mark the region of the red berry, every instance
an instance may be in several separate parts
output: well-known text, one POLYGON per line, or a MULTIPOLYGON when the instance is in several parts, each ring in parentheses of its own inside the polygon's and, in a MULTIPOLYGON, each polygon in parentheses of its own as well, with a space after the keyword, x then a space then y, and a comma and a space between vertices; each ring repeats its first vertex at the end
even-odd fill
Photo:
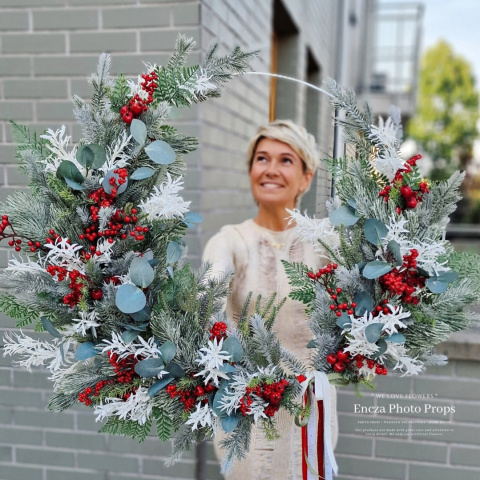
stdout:
POLYGON ((330 365, 336 364, 337 360, 337 356, 335 354, 331 353, 332 354, 327 355, 326 360, 330 365))
POLYGON ((337 353, 337 357, 340 362, 344 362, 348 360, 349 356, 349 354, 348 353, 343 351, 344 350, 339 350, 337 353))
POLYGON ((412 209, 416 207, 418 203, 415 197, 412 197, 408 199, 406 203, 407 208, 408 208, 412 209))
POLYGON ((123 117, 124 115, 130 111, 130 109, 127 105, 123 105, 125 106, 121 107, 120 111, 120 115, 123 117))
MULTIPOLYGON (((127 124, 131 124, 131 121, 132 123, 134 117, 132 112, 130 110, 123 115, 122 116, 122 120, 127 124)), ((113 190, 112 188, 112 192, 113 194, 113 190)))
POLYGON ((341 362, 337 362, 333 367, 334 371, 337 371, 335 372, 340 373, 344 371, 346 367, 345 363, 341 362))

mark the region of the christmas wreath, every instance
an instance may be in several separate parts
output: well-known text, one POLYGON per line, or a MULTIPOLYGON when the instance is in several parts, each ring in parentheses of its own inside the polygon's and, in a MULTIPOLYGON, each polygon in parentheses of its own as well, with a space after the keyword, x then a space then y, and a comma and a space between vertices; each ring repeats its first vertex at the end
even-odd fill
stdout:
POLYGON ((298 210, 290 212, 302 241, 313 244, 320 255, 327 255, 331 263, 318 271, 312 271, 304 264, 285 264, 292 287, 291 297, 307 304, 314 338, 308 346, 315 349, 313 365, 316 370, 329 374, 338 383, 371 383, 375 376, 391 374, 412 375, 420 373, 427 364, 444 364, 447 358, 434 352, 434 346, 447 339, 451 333, 468 328, 478 322, 478 315, 469 311, 469 306, 480 297, 480 259, 478 255, 455 251, 449 241, 445 240, 446 226, 461 197, 460 188, 464 173, 456 172, 446 181, 432 182, 420 176, 417 163, 421 158, 419 154, 404 162, 399 152, 402 136, 400 112, 395 107, 386 121, 381 118, 376 126, 369 108, 362 112, 357 106, 355 94, 352 90, 340 88, 334 81, 329 81, 327 88, 330 94, 332 107, 344 111, 346 117, 338 122, 344 129, 346 140, 354 150, 354 158, 326 159, 333 178, 336 195, 327 205, 330 218, 317 220, 301 214, 298 210))
POLYGON ((97 420, 106 420, 100 431, 145 439, 155 421, 157 436, 162 440, 174 439, 172 461, 197 442, 211 438, 218 427, 232 434, 224 440, 226 468, 247 449, 252 424, 262 418, 266 432, 275 436, 274 415, 281 406, 297 414, 299 408, 293 400, 300 390, 298 381, 279 366, 282 348, 271 329, 277 308, 270 302, 250 318, 245 314, 235 328, 221 313, 228 292, 229 276, 218 281, 209 279, 207 266, 196 271, 185 260, 184 232, 202 219, 179 194, 185 167, 181 156, 196 149, 197 139, 183 135, 165 123, 171 107, 182 107, 218 96, 220 85, 246 69, 246 62, 253 56, 237 49, 225 57, 217 57, 214 49, 208 52, 202 65, 186 66, 187 55, 195 43, 190 39, 179 37, 172 57, 166 66, 147 65, 147 71, 135 82, 120 75, 113 79, 109 74, 110 56, 101 55, 97 73, 90 78, 93 92, 91 103, 74 96, 74 113, 83 130, 83 139, 72 147, 64 128, 38 136, 13 123, 14 134, 19 141, 18 158, 21 168, 30 177, 30 189, 11 195, 1 207, 0 241, 6 239, 15 252, 1 278, 11 289, 0 298, 0 309, 17 320, 16 327, 23 328, 35 321, 35 332, 49 332, 39 340, 19 331, 5 334, 4 355, 18 355, 20 367, 44 366, 50 370, 54 393, 47 408, 60 412, 79 402, 93 409, 97 420))

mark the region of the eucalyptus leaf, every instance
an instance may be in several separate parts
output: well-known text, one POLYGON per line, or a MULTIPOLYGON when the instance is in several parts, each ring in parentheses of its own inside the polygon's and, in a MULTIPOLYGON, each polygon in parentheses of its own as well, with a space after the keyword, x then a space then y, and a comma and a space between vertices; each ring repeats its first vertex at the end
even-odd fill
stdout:
POLYGON ((229 415, 231 416, 222 417, 221 420, 221 424, 223 429, 226 433, 230 433, 234 430, 237 425, 239 421, 239 417, 235 415, 229 415))
POLYGON ((136 286, 132 284, 124 284, 119 286, 116 293, 116 306, 124 313, 130 314, 137 312, 141 310, 145 307, 146 303, 146 298, 144 292, 136 286))
POLYGON ((317 345, 315 340, 313 339, 308 342, 307 347, 309 349, 313 348, 317 348, 317 345))
POLYGON ((390 263, 385 262, 381 261, 371 261, 373 262, 368 262, 365 266, 363 270, 363 276, 368 279, 374 279, 379 277, 391 271, 393 267, 390 263))
POLYGON ((146 306, 141 310, 137 312, 130 313, 130 316, 137 322, 147 322, 150 320, 152 308, 148 305, 144 305, 146 306))
POLYGON ((76 159, 80 165, 87 168, 91 168, 93 166, 94 160, 95 155, 93 150, 87 145, 81 145, 78 149, 76 153, 76 159))
POLYGON ((41 322, 45 330, 53 336, 53 337, 58 338, 62 338, 62 336, 49 320, 45 317, 41 317, 41 322))
POLYGON ((352 198, 347 200, 347 204, 353 208, 355 210, 357 210, 357 204, 354 198, 352 198))
POLYGON ((353 302, 356 303, 355 312, 356 316, 363 316, 367 311, 370 312, 374 309, 374 303, 372 298, 368 292, 362 291, 357 293, 354 297, 353 302))
POLYGON ((426 285, 431 292, 437 294, 444 293, 448 288, 448 284, 449 283, 438 280, 437 281, 437 277, 432 277, 426 280, 426 285))
POLYGON ((134 368, 137 374, 144 378, 152 378, 157 376, 163 371, 165 366, 164 362, 162 358, 149 358, 142 360, 137 363, 134 368))
POLYGON ((91 342, 85 342, 81 344, 77 347, 77 348, 74 355, 77 360, 82 361, 97 355, 97 350, 95 349, 95 345, 91 342))
POLYGON ((195 223, 200 223, 204 220, 203 219, 201 215, 197 213, 189 211, 190 212, 186 212, 183 218, 183 222, 190 228, 193 228, 195 223))
POLYGON ((387 351, 388 346, 386 342, 383 338, 380 338, 377 343, 377 345, 379 348, 377 352, 373 355, 375 359, 379 357, 387 351))
POLYGON ((174 343, 168 340, 162 344, 159 349, 162 355, 162 358, 165 364, 167 364, 175 357, 176 351, 176 347, 174 343))
POLYGON ((137 169, 130 175, 130 180, 141 180, 149 178, 154 175, 155 171, 155 170, 149 167, 141 167, 137 169))
POLYGON ((166 375, 160 380, 149 387, 148 392, 149 397, 152 398, 160 391, 164 388, 175 379, 170 375, 166 375))
POLYGON ((143 257, 135 257, 132 261, 130 267, 129 273, 131 281, 136 285, 142 288, 146 288, 153 282, 154 278, 154 271, 151 265, 149 264, 147 259, 143 257))
POLYGON ((160 263, 160 260, 158 259, 150 259, 152 260, 148 260, 149 265, 154 268, 156 266, 160 263))
POLYGON ((136 339, 139 334, 139 332, 132 329, 128 329, 122 333, 121 336, 122 340, 127 344, 131 342, 136 339))
POLYGON ((156 140, 145 147, 145 151, 148 156, 154 163, 159 164, 166 165, 170 164, 174 162, 176 158, 176 154, 172 147, 168 143, 161 140, 156 140))
POLYGON ((343 329, 345 329, 350 326, 351 326, 351 321, 350 317, 347 313, 343 312, 341 316, 337 318, 336 325, 343 329))
POLYGON ((169 372, 174 378, 179 379, 185 376, 185 372, 184 371, 178 364, 174 362, 170 362, 167 366, 166 364, 165 370, 169 372))
POLYGON ((374 218, 370 218, 365 221, 364 228, 364 233, 367 240, 371 243, 378 246, 381 245, 381 239, 385 237, 388 233, 388 230, 385 224, 374 218))
POLYGON ((400 245, 395 240, 391 240, 387 245, 387 251, 388 251, 393 254, 394 258, 395 258, 397 266, 401 266, 403 263, 403 258, 401 252, 400 245))
POLYGON ((67 178, 72 181, 76 183, 81 184, 84 180, 83 176, 73 162, 66 160, 62 161, 57 169, 56 174, 57 178, 63 179, 67 178))
POLYGON ((225 393, 225 389, 220 388, 215 394, 212 405, 212 409, 217 416, 221 418, 227 416, 226 411, 220 409, 221 405, 220 403, 223 399, 223 397, 225 393))
POLYGON ((222 346, 222 350, 228 352, 231 356, 231 361, 235 362, 239 362, 243 357, 243 348, 239 340, 232 336, 228 336, 224 341, 222 346))
POLYGON ((149 326, 149 322, 148 322, 146 323, 145 323, 137 325, 127 325, 121 324, 125 326, 130 330, 132 330, 138 332, 142 332, 146 331, 147 327, 149 326))
POLYGON ((370 323, 365 329, 365 336, 368 342, 373 343, 377 342, 378 341, 383 331, 384 325, 383 323, 370 323))
POLYGON ((68 186, 74 190, 79 190, 77 191, 83 190, 86 188, 82 185, 68 178, 64 178, 64 179, 68 186))
POLYGON ((232 365, 228 363, 225 363, 219 367, 219 371, 226 373, 234 373, 236 370, 235 366, 232 365))
POLYGON ((137 119, 133 119, 130 125, 130 132, 132 136, 136 141, 139 145, 143 146, 144 145, 147 138, 147 129, 145 124, 141 121, 137 119))
POLYGON ((439 275, 438 276, 438 280, 442 281, 443 282, 451 283, 458 279, 459 274, 457 272, 453 271, 446 271, 448 272, 443 272, 439 275))
POLYGON ((360 217, 356 213, 354 209, 347 205, 345 205, 338 208, 332 212, 329 218, 332 225, 338 226, 342 224, 346 226, 352 226, 358 221, 360 217))
POLYGON ((393 343, 404 343, 406 340, 405 336, 403 334, 399 333, 395 333, 388 336, 385 336, 384 339, 393 343))
POLYGON ((177 243, 172 241, 168 243, 167 250, 166 260, 167 264, 172 264, 176 262, 181 259, 182 253, 181 246, 177 243))
POLYGON ((171 265, 167 266, 167 271, 172 279, 174 278, 174 274, 173 269, 171 265))

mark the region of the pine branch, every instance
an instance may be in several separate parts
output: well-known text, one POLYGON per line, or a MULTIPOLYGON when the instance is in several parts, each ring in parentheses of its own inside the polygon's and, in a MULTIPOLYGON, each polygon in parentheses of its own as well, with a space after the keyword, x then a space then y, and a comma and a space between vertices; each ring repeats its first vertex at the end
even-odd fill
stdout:
POLYGON ((33 309, 19 303, 16 297, 8 293, 4 293, 0 298, 0 311, 3 311, 6 315, 11 317, 17 319, 16 324, 16 328, 22 328, 30 324, 37 319, 39 315, 37 311, 33 309))

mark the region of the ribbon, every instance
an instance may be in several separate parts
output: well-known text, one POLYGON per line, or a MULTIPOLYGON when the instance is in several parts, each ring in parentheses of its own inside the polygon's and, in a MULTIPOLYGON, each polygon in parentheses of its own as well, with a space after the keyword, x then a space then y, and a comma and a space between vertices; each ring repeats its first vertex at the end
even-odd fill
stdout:
POLYGON ((319 472, 315 472, 307 458, 314 458, 315 432, 315 417, 311 414, 306 425, 302 421, 302 445, 303 457, 302 466, 303 480, 313 480, 319 477, 328 480, 332 478, 332 470, 336 475, 338 472, 338 466, 335 460, 333 450, 331 424, 331 404, 329 379, 325 373, 317 371, 307 372, 307 378, 301 383, 303 395, 307 406, 315 398, 318 409, 317 444, 317 455, 319 468, 319 472), (310 390, 307 392, 308 387, 312 383, 310 390))

